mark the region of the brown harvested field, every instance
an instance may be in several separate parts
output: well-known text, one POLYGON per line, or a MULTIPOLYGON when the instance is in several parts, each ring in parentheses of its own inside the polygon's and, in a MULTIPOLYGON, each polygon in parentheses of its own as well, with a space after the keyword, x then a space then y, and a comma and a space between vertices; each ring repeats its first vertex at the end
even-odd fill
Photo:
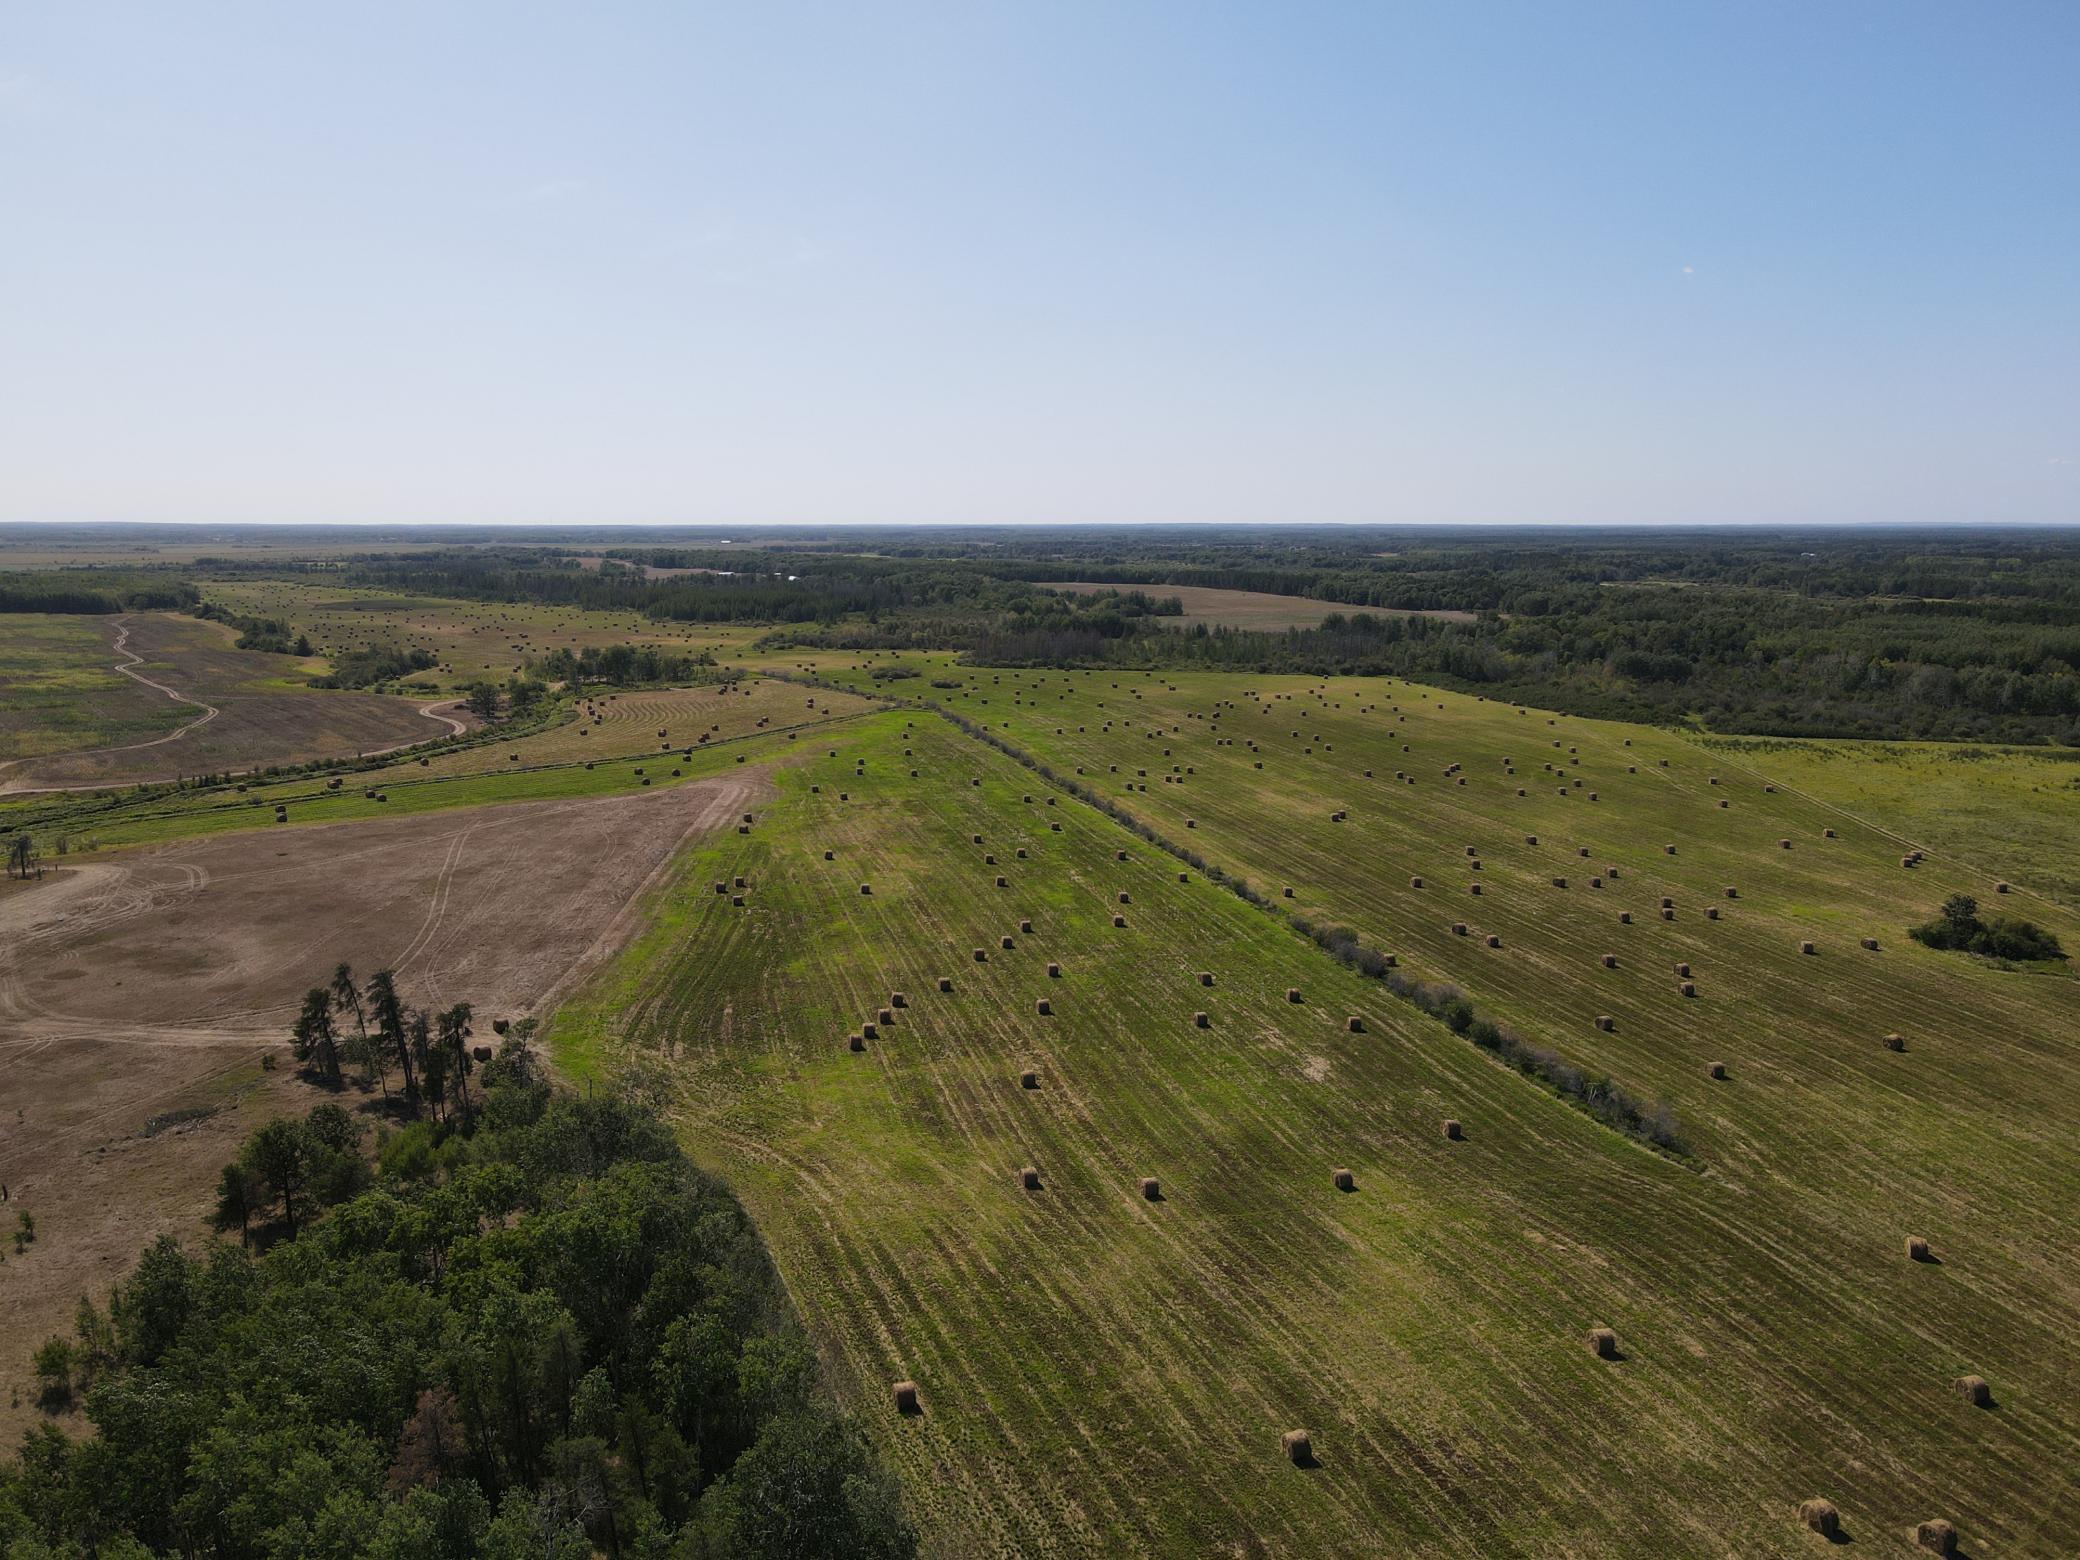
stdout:
POLYGON ((857 715, 877 707, 857 695, 796 685, 769 678, 751 678, 732 688, 723 685, 639 690, 578 697, 577 718, 536 734, 430 758, 421 773, 429 776, 502 772, 537 764, 655 755, 669 774, 668 759, 687 750, 764 730, 775 731, 857 715))
POLYGON ((1216 626, 1268 631, 1317 626, 1331 615, 1364 613, 1393 617, 1427 617, 1456 622, 1474 622, 1475 614, 1454 610, 1407 610, 1358 606, 1285 595, 1208 587, 1165 585, 1141 586, 1070 581, 1040 582, 1042 588, 1073 593, 1140 590, 1155 598, 1179 597, 1185 609, 1183 617, 1163 620, 1175 626, 1188 626, 1202 622, 1216 626))
POLYGON ((101 1293, 157 1234, 199 1237, 217 1168, 251 1127, 279 1108, 305 1109, 320 1096, 290 1075, 284 1040, 302 993, 346 960, 362 978, 387 965, 414 1006, 472 1002, 486 1042, 494 1020, 545 1007, 631 935, 644 888, 688 837, 726 825, 767 791, 762 771, 743 770, 712 780, 609 798, 509 805, 344 824, 259 830, 103 856, 0 891, 0 1174, 13 1208, 35 1213, 40 1237, 25 1256, 7 1259, 0 1364, 16 1395, 0 1409, 0 1439, 11 1443, 29 1422, 30 1356, 44 1337, 66 1326, 81 1292, 101 1293), (147 1136, 147 1122, 178 1110, 199 1114, 147 1136), (262 1053, 276 1052, 285 1066, 263 1072, 262 1053))
POLYGON ((229 627, 171 613, 120 616, 104 622, 106 665, 119 673, 125 710, 141 692, 179 708, 181 722, 163 736, 93 743, 0 765, 0 792, 96 788, 389 750, 468 727, 467 715, 395 696, 305 687, 302 662, 293 657, 238 650, 229 627))

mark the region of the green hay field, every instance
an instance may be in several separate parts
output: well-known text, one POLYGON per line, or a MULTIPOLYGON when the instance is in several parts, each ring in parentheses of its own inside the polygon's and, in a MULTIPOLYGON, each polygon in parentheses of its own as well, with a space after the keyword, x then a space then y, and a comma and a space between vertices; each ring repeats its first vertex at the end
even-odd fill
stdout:
POLYGON ((701 848, 655 907, 654 927, 554 1022, 556 1053, 579 1075, 629 1068, 672 1095, 692 1148, 744 1191, 846 1388, 892 1455, 938 1552, 1798 1554, 1795 1505, 1825 1494, 1870 1553, 1903 1552, 1914 1520, 1950 1516, 1974 1553, 2053 1553, 2080 1518, 2068 1467, 2080 1446, 2075 1321, 2072 982, 1957 963, 1905 945, 1903 915, 1961 880, 1937 861, 1903 872, 1895 846, 1757 783, 1717 801, 1695 749, 1675 738, 1531 716, 1382 683, 1332 687, 1319 707, 1279 699, 1248 733, 1316 731, 1318 753, 1281 745, 1276 780, 1259 780, 1239 716, 1210 718, 1239 681, 1159 688, 968 673, 999 734, 1102 775, 1164 829, 1267 886, 1293 883, 1299 909, 1340 918, 1564 1054, 1674 1103, 1693 1154, 1664 1158, 1613 1133, 1232 895, 929 712, 872 716, 786 771, 754 830, 701 848), (1602 800, 1562 799, 1542 763, 1581 755, 1602 800), (898 990, 910 999, 858 1054, 846 1039, 898 990), (1970 1410, 1950 1385, 1967 1370, 1993 1381, 1997 1409, 1970 1410), (897 1418, 885 1394, 898 1376, 922 1383, 924 1415, 897 1418), (1320 1467, 1287 1465, 1278 1435, 1312 1429, 1320 1467), (1365 763, 1422 773, 1416 786, 1358 785, 1365 763), (1595 1360, 1584 1335, 1615 1326, 1625 1359, 1595 1360), (1449 933, 1454 919, 1501 931, 1499 950, 1449 933), (1677 996, 1671 965, 1695 964, 1701 995, 1677 996), (1906 1235, 1929 1236, 1940 1263, 1908 1262, 1906 1235), (1494 782, 1508 748, 1531 796, 1494 782), (1490 891, 1466 895, 1471 841, 1490 891), (1621 878, 1598 891, 1577 876, 1611 863, 1621 878), (1163 1202, 1138 1198, 1139 1176, 1161 1177, 1163 1202), (744 875, 744 906, 712 890, 744 875))

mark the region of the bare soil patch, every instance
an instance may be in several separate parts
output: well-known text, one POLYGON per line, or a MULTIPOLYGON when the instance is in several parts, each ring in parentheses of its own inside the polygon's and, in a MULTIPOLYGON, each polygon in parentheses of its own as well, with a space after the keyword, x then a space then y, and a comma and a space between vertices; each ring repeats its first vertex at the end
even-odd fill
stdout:
MULTIPOLYGON (((430 1007, 469 1000, 486 1041, 494 1020, 544 1008, 634 932, 641 892, 686 838, 728 823, 765 793, 764 775, 753 771, 622 797, 499 806, 397 819, 254 831, 109 855, 0 892, 0 1175, 7 1224, 22 1207, 36 1214, 38 1241, 0 1268, 0 1373, 10 1390, 0 1409, 0 1439, 11 1442, 34 1414, 30 1358, 43 1337, 66 1329, 81 1293, 101 1295, 157 1234, 200 1238, 216 1172, 246 1132, 277 1109, 304 1110, 321 1095, 292 1076, 285 1041, 301 995, 345 959, 362 978, 390 966, 409 1002, 430 1007), (262 1054, 275 1053, 280 1067, 263 1072, 262 1054)), ((376 1103, 350 1089, 348 1103, 376 1103)))

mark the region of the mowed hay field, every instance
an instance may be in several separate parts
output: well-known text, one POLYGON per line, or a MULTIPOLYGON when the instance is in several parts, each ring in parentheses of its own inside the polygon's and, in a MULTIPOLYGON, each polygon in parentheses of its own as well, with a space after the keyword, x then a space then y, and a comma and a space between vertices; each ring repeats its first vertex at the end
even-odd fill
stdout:
POLYGON ((1176 597, 1184 607, 1183 617, 1163 620, 1185 628, 1199 623, 1262 631, 1315 627, 1332 615, 1419 616, 1462 622, 1474 622, 1474 613, 1455 610, 1408 610, 1356 606, 1289 595, 1201 586, 1108 584, 1078 581, 1048 581, 1041 588, 1080 594, 1114 591, 1125 593, 1138 590, 1156 599, 1176 597))
MULTIPOLYGON (((98 677, 80 696, 89 743, 60 751, 46 751, 0 771, 0 791, 95 788, 381 751, 465 729, 468 723, 459 713, 428 714, 420 701, 364 692, 310 688, 305 664, 291 657, 239 650, 225 625, 170 613, 144 613, 91 621, 107 636, 102 653, 110 677, 135 692, 115 690, 98 677), (139 719, 140 693, 172 713, 150 736, 128 736, 122 727, 139 719)), ((80 646, 70 643, 66 653, 76 659, 80 646)))
MULTIPOLYGON (((1663 1158, 1619 1137, 1165 854, 928 712, 861 720, 785 772, 749 833, 719 835, 654 902, 654 925, 553 1021, 555 1051, 576 1072, 624 1068, 671 1090, 692 1151, 731 1177, 755 1211, 842 1384, 897 1464, 935 1552, 1803 1554, 1796 1503, 1824 1495, 1871 1553, 1905 1552, 1914 1521, 1949 1517, 1973 1554, 2057 1553, 2077 1527, 2071 1145, 2059 1143, 2073 1064, 2045 1033, 1956 1041, 1919 1013, 1907 1053, 1884 1052, 1875 1004, 1850 1051, 1828 1034, 1747 1036, 1724 1007, 1711 1036, 1661 1029, 1669 1076, 1728 1060, 1720 1101, 1692 1117, 1693 1160, 1663 1158), (1996 1409, 1969 1407, 1951 1385, 1968 1370, 1992 1380, 1996 1409), (920 1383, 922 1414, 898 1416, 888 1394, 897 1378, 920 1383), (1279 1436, 1309 1429, 1318 1466, 1289 1464, 1279 1436), (1841 1152, 1854 1162, 1810 1185, 1808 1160, 1841 1152), (1840 1110, 1890 1124, 1857 1146, 1840 1110), (1996 1101, 1995 1075, 2024 1063, 2036 1074, 1996 1101), (1939 1263, 1907 1261, 1906 1235, 1927 1234, 1939 1263), (1595 1326, 1615 1328, 1619 1359, 1590 1352, 1595 1326), (1883 1197, 1849 1186, 1855 1171, 1888 1182, 1883 1197)), ((1469 912, 1461 873, 1434 912, 1507 928, 1496 962, 1537 948, 1561 1028, 1587 989, 1562 970, 1571 938, 1591 965, 1615 916, 1469 912)), ((1449 854, 1464 831, 1391 815, 1339 834, 1338 858, 1406 883, 1401 851, 1449 854)), ((1680 1018, 1659 946, 1624 943, 1615 1041, 1639 1048, 1664 1015, 1680 1018)), ((1650 818, 1610 843, 1642 858, 1622 897, 1648 908, 1650 818)), ((1749 923, 1742 946, 1775 990, 1790 979, 1749 923)), ((1293 876, 1313 864, 1311 835, 1289 855, 1293 876)), ((1701 989, 1734 990, 1730 957, 1701 989)), ((1832 933, 1816 973, 1847 962, 1832 933)), ((1766 902, 1776 863, 1745 891, 1766 902)), ((1694 929, 1653 920, 1656 940, 1694 929)))
POLYGON ((417 772, 433 775, 477 774, 536 765, 654 757, 668 767, 673 755, 764 732, 785 733, 856 715, 878 707, 866 699, 846 693, 807 688, 765 677, 748 677, 737 683, 577 694, 571 718, 538 733, 429 758, 417 772))

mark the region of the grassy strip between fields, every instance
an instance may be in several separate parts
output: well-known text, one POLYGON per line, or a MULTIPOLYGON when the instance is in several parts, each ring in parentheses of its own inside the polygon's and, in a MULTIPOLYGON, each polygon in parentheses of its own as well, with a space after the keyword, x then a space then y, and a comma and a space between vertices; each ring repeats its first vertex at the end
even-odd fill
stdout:
POLYGON ((770 670, 765 674, 783 680, 874 699, 893 708, 927 709, 1120 824, 1312 942, 1347 967, 1382 984, 1393 993, 1607 1127, 1651 1149, 1688 1162, 1693 1160, 1666 1100, 1647 1106, 1606 1075, 1592 1075, 1481 1013, 1457 985, 1413 979, 1399 970, 1395 956, 1366 946, 1346 927, 1318 927, 1306 918, 1286 912, 1243 879, 1170 840, 1128 810, 976 723, 936 702, 876 695, 810 676, 770 670))

